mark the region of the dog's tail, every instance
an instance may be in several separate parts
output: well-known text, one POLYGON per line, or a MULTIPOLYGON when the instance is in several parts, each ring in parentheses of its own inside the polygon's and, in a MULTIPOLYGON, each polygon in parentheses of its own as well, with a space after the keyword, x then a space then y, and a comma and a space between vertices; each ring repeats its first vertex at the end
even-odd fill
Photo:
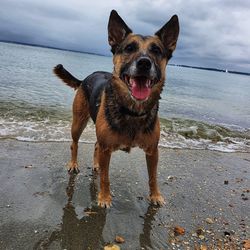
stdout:
POLYGON ((75 90, 79 87, 82 82, 82 81, 79 80, 72 75, 64 68, 62 64, 58 64, 58 65, 54 67, 53 72, 65 83, 69 86, 75 89, 75 90))

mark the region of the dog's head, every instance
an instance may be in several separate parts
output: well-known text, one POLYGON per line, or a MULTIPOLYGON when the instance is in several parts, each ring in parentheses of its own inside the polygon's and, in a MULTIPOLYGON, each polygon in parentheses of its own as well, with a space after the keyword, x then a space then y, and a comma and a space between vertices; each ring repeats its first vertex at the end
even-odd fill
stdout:
POLYGON ((114 9, 112 10, 110 16, 108 26, 108 40, 113 54, 114 70, 113 74, 116 79, 116 88, 128 97, 129 96, 134 102, 141 103, 153 98, 158 98, 159 99, 165 79, 165 69, 168 61, 171 57, 176 45, 179 32, 179 26, 178 17, 175 15, 159 30, 152 36, 145 36, 134 34, 114 9))

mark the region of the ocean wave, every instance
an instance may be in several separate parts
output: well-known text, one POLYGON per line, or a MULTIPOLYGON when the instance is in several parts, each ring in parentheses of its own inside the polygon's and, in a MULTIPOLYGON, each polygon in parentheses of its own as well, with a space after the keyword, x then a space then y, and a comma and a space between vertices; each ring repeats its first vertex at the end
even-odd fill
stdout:
POLYGON ((250 152, 250 129, 242 128, 238 126, 229 126, 223 125, 225 126, 219 125, 210 124, 200 121, 186 119, 174 118, 172 119, 161 119, 161 136, 160 145, 164 147, 170 148, 183 149, 205 149, 224 152, 250 152))
MULTIPOLYGON (((160 119, 161 123, 161 136, 159 144, 162 147, 176 149, 203 149, 225 152, 250 152, 250 130, 237 127, 236 131, 224 126, 210 124, 199 121, 173 118, 174 119, 160 119)), ((15 139, 20 141, 41 142, 71 142, 71 135, 70 130, 71 124, 69 120, 58 120, 47 117, 43 120, 39 119, 32 119, 24 120, 16 119, 12 117, 4 118, 0 119, 0 139, 15 139)), ((87 143, 95 143, 96 139, 95 132, 95 128, 93 123, 89 122, 82 135, 80 142, 87 143)))
POLYGON ((61 105, 49 104, 51 105, 43 105, 39 103, 28 103, 28 102, 13 100, 15 101, 8 101, 0 100, 0 117, 7 121, 24 122, 22 121, 34 122, 38 122, 36 121, 43 122, 49 121, 51 122, 61 120, 70 122, 71 118, 71 110, 61 105))
MULTIPOLYGON (((47 118, 42 121, 37 121, 31 120, 21 121, 13 119, 0 119, 0 139, 14 139, 22 141, 39 142, 48 142, 52 141, 56 142, 63 141, 71 141, 71 136, 70 132, 71 126, 70 122, 62 120, 52 121, 47 118)), ((94 131, 93 124, 89 123, 85 130, 84 138, 79 141, 89 143, 95 143, 95 135, 94 131)))

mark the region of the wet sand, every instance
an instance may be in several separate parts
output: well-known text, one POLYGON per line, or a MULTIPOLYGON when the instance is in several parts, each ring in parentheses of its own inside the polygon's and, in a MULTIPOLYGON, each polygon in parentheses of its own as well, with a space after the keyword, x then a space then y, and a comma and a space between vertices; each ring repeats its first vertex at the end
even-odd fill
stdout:
POLYGON ((223 153, 204 150, 175 150, 160 148, 159 175, 159 185, 163 194, 167 201, 166 205, 160 208, 150 205, 147 201, 148 190, 146 165, 143 152, 136 148, 129 154, 120 151, 113 154, 110 169, 111 186, 113 197, 113 206, 109 209, 101 209, 97 207, 96 200, 99 178, 92 173, 92 156, 94 145, 80 143, 79 150, 80 175, 74 176, 69 176, 65 167, 70 155, 68 142, 52 143, 33 143, 5 140, 0 142, 0 249, 65 249, 69 250, 88 249, 101 249, 109 243, 114 243, 124 249, 207 249, 211 249, 215 246, 225 249, 230 246, 234 249, 242 249, 242 242, 250 237, 249 227, 250 223, 250 155, 245 153, 223 153), (121 244, 115 243, 114 239, 117 235, 125 238, 125 243, 121 244), (181 236, 173 229, 178 226, 186 230, 181 236))

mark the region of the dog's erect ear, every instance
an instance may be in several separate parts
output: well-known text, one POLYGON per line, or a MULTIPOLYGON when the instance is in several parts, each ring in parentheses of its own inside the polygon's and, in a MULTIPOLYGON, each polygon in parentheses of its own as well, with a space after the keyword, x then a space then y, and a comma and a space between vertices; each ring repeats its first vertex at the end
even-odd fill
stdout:
POLYGON ((132 31, 126 24, 123 20, 118 14, 115 10, 112 10, 110 14, 110 16, 108 26, 108 40, 111 47, 111 50, 114 55, 115 52, 117 47, 126 37, 129 33, 132 33, 132 31))
POLYGON ((155 33, 155 35, 159 37, 166 49, 171 51, 172 52, 173 52, 176 46, 177 41, 179 33, 179 25, 178 16, 176 15, 174 15, 160 30, 155 33))

